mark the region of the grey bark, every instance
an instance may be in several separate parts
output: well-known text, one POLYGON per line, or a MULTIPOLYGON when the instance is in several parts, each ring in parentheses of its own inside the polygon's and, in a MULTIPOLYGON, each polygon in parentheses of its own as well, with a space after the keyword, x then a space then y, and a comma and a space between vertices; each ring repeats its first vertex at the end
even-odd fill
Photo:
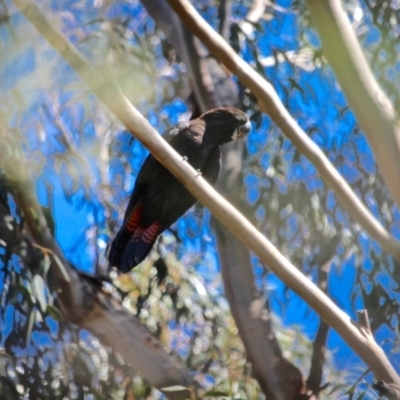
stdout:
MULTIPOLYGON (((273 328, 268 316, 268 311, 264 305, 265 301, 255 287, 249 250, 217 221, 215 221, 218 244, 218 250, 225 293, 249 359, 254 369, 254 374, 266 396, 272 399, 292 399, 295 393, 288 390, 287 380, 279 378, 277 364, 283 357, 278 343, 273 332, 273 328), (253 312, 256 304, 257 312, 253 312)), ((237 88, 221 65, 202 47, 165 1, 161 0, 141 0, 147 11, 174 46, 181 58, 192 73, 189 78, 198 104, 202 112, 215 107, 240 107, 237 88)), ((243 158, 245 147, 244 141, 237 141, 223 147, 222 168, 217 184, 218 191, 233 204, 240 207, 243 158)), ((224 33, 228 35, 228 21, 219 21, 224 33)), ((224 8, 220 15, 228 16, 229 12, 224 8)), ((228 7, 222 1, 220 7, 228 7)), ((301 382, 301 373, 297 377, 301 382)))

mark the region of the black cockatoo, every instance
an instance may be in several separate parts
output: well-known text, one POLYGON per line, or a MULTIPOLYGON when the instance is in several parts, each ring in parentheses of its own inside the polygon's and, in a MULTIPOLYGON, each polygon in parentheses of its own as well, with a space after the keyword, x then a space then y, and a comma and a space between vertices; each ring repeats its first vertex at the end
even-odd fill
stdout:
MULTIPOLYGON (((127 272, 145 259, 151 249, 159 234, 168 228, 196 202, 195 197, 160 163, 150 154, 145 161, 138 175, 125 215, 123 224, 111 245, 109 256, 110 266, 114 266, 123 273, 127 272)), ((206 112, 197 119, 181 123, 167 130, 163 136, 165 140, 197 170, 210 184, 214 184, 218 176, 220 168, 220 145, 245 136, 251 131, 251 125, 249 119, 245 113, 235 108, 218 108, 206 112)))

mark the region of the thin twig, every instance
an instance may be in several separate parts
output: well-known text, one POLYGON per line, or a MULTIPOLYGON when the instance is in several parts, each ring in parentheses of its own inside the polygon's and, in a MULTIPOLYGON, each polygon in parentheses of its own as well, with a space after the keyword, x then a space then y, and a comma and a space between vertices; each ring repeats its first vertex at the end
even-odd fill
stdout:
POLYGON ((357 311, 358 321, 360 324, 361 325, 370 332, 371 332, 371 329, 368 315, 368 311, 365 309, 361 310, 359 310, 357 311))

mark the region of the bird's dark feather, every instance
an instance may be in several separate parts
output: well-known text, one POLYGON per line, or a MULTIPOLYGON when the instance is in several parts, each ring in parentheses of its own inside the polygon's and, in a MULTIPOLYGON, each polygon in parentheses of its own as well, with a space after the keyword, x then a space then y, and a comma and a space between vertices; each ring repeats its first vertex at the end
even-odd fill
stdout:
MULTIPOLYGON (((147 256, 159 234, 166 229, 195 204, 196 200, 184 186, 163 166, 150 154, 145 161, 138 175, 125 215, 123 225, 112 243, 109 258, 111 266, 116 266, 121 272, 126 272, 142 261, 147 256)), ((196 169, 200 171, 202 175, 210 184, 214 184, 218 176, 220 165, 220 150, 219 145, 230 141, 234 138, 243 136, 243 132, 248 133, 250 124, 246 114, 239 110, 228 108, 210 110, 197 119, 179 124, 167 130, 163 136, 166 141, 196 169)))

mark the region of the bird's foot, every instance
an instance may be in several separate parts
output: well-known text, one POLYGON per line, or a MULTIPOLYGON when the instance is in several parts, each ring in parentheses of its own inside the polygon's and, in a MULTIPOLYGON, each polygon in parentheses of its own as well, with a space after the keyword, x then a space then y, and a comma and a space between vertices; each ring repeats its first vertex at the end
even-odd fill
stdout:
POLYGON ((201 169, 200 171, 199 169, 195 171, 197 172, 197 173, 195 177, 196 178, 202 175, 201 169))
POLYGON ((187 156, 183 156, 182 159, 182 161, 187 162, 188 161, 188 157, 187 156))

